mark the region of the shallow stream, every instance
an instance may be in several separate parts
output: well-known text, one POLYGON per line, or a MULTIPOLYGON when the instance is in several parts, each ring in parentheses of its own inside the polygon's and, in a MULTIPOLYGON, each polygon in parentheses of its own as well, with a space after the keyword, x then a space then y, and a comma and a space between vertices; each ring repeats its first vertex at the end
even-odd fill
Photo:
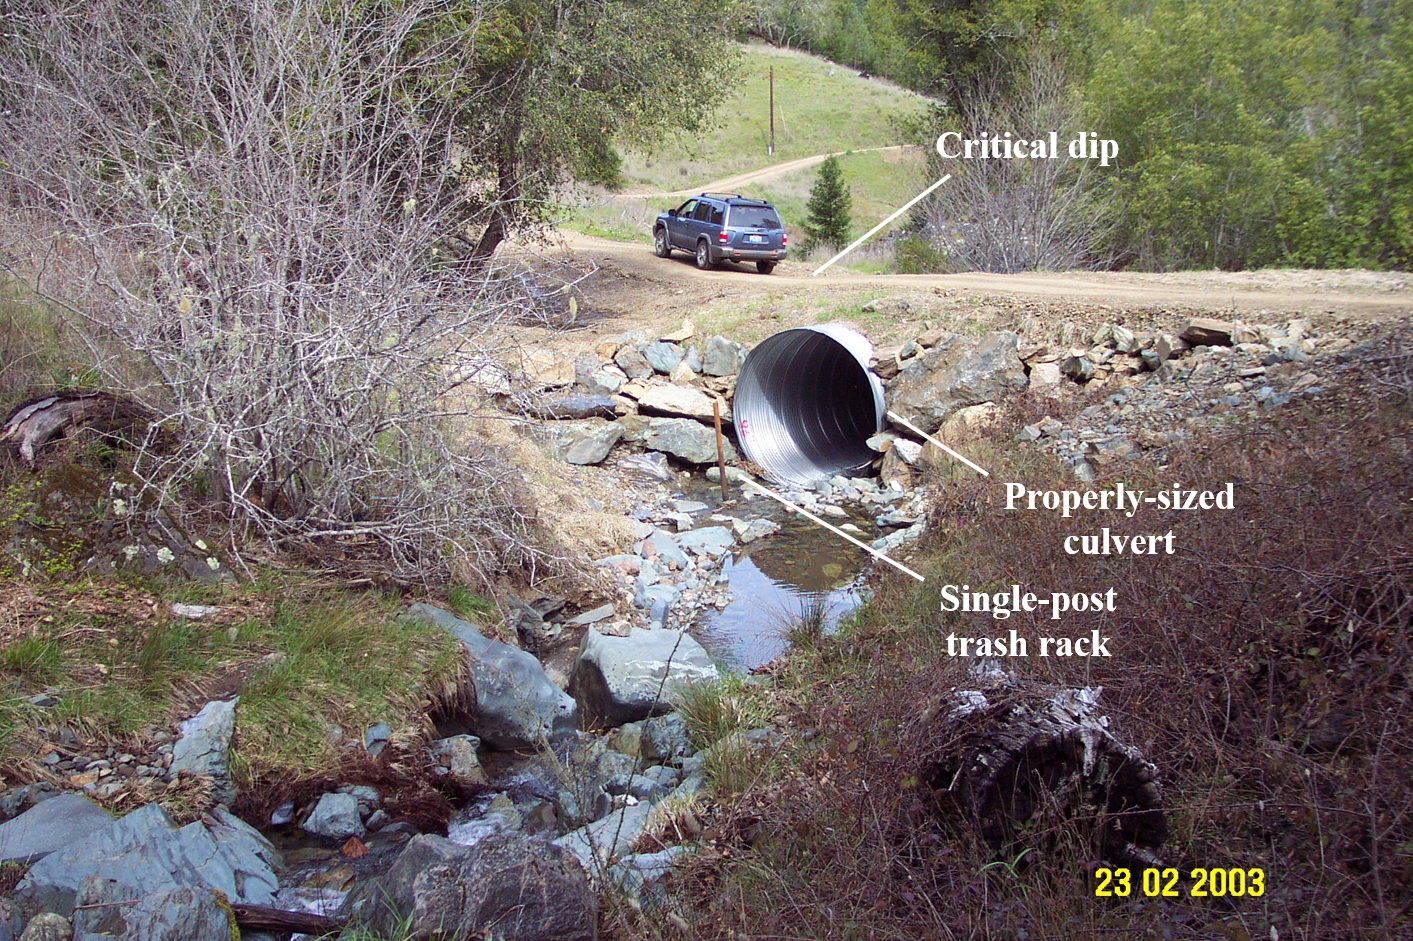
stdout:
MULTIPOLYGON (((786 651, 788 629, 815 606, 822 606, 827 631, 833 630, 839 618, 860 604, 859 585, 872 557, 843 538, 760 494, 749 501, 742 499, 724 512, 746 519, 767 518, 781 525, 781 531, 735 549, 722 569, 728 574, 733 600, 724 610, 706 613, 694 633, 713 656, 732 668, 746 671, 762 666, 786 651)), ((850 506, 848 517, 829 520, 835 526, 851 521, 863 531, 852 535, 867 543, 879 535, 869 515, 862 508, 850 506)), ((694 477, 685 495, 719 508, 721 492, 716 484, 694 477)), ((732 487, 733 496, 740 493, 740 487, 732 487)))

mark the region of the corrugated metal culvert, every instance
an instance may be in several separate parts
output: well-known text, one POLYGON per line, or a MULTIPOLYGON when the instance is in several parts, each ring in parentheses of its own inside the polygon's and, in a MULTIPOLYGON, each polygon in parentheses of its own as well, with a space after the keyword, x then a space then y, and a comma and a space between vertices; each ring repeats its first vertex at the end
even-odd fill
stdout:
POLYGON ((732 406, 735 429, 744 453, 776 480, 797 485, 866 467, 877 455, 867 444, 867 439, 882 430, 885 407, 881 382, 868 368, 873 348, 867 339, 846 326, 832 324, 791 329, 769 337, 750 351, 739 374, 732 406))

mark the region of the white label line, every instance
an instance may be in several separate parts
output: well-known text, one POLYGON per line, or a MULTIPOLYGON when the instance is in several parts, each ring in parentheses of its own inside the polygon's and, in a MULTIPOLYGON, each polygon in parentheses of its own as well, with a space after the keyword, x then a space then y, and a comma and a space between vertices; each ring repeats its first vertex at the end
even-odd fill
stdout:
POLYGON ((983 476, 990 476, 986 470, 979 466, 906 420, 890 410, 886 413, 889 418, 923 437, 928 441, 936 445, 947 453, 964 463, 983 476))
POLYGON ((753 480, 747 479, 742 481, 778 501, 789 508, 833 532, 919 581, 925 581, 924 577, 875 549, 784 498, 778 494, 758 484, 753 480))
POLYGON ((830 259, 814 272, 812 276, 817 276, 845 255, 867 240, 890 223, 904 212, 938 188, 950 178, 952 174, 947 174, 893 213, 861 237, 830 259))

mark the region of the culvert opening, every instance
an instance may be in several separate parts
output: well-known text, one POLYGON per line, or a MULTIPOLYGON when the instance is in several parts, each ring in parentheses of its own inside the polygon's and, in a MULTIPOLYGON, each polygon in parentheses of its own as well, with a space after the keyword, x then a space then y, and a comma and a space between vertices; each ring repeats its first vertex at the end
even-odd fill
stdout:
POLYGON ((732 406, 735 429, 745 455, 777 480, 798 485, 829 476, 863 469, 878 455, 867 445, 867 439, 882 430, 885 407, 881 382, 867 367, 873 350, 868 340, 845 326, 825 325, 787 330, 767 338, 750 352, 739 374, 732 406))

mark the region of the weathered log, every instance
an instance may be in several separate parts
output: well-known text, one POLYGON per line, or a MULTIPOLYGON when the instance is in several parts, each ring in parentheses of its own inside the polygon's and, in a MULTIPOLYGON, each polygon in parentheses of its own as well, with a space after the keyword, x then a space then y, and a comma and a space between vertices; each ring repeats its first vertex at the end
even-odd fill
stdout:
POLYGON ((287 911, 254 905, 232 904, 231 909, 238 927, 244 931, 293 932, 308 934, 318 937, 340 932, 348 924, 345 918, 287 911))
POLYGON ((21 456, 27 464, 34 464, 36 450, 59 435, 70 436, 80 429, 91 428, 101 434, 125 434, 131 437, 141 437, 132 433, 145 426, 149 418, 143 409, 132 401, 103 392, 63 392, 30 399, 14 410, 0 433, 0 442, 16 442, 21 456))
POLYGON ((986 843, 998 849, 1014 841, 1017 828, 1043 810, 1053 810, 1067 820, 1092 824, 1102 858, 1133 866, 1157 865, 1156 851, 1169 835, 1157 769, 1137 749, 1118 740, 1110 731, 1108 718, 1097 713, 1101 688, 1058 689, 995 676, 987 689, 955 690, 930 702, 919 718, 928 739, 942 743, 920 768, 920 780, 954 803, 986 843))

